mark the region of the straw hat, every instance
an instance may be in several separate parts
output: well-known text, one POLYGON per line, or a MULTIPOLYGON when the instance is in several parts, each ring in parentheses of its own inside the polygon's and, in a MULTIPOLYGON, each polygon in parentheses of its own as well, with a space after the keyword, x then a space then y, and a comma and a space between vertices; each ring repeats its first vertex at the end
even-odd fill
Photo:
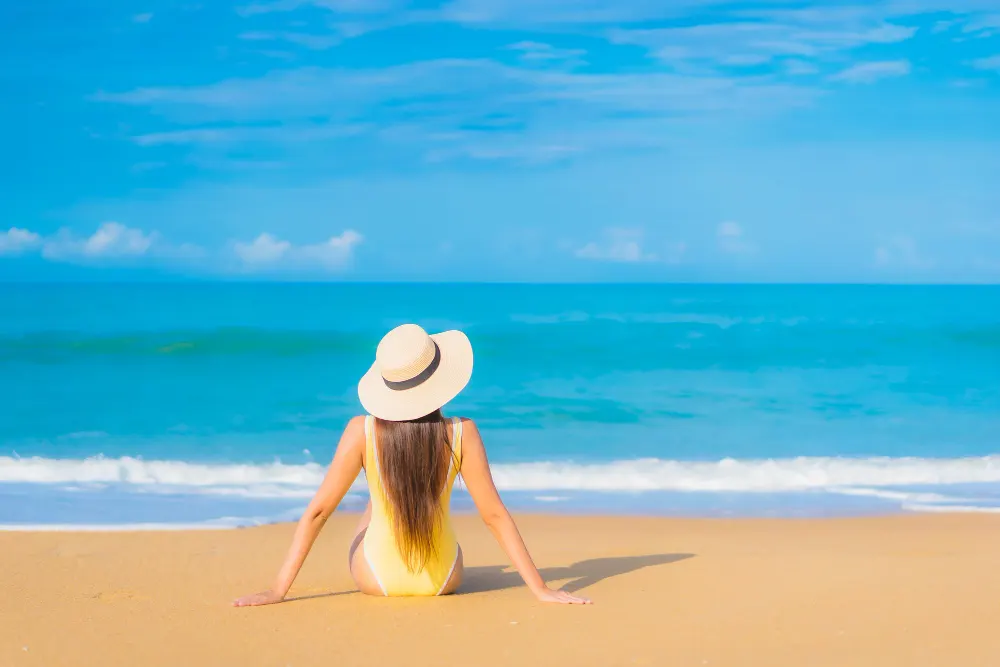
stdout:
POLYGON ((451 331, 430 335, 417 324, 404 324, 387 333, 377 347, 375 363, 362 378, 358 387, 360 401, 367 412, 385 421, 405 421, 417 419, 438 410, 458 395, 470 379, 473 367, 473 354, 470 341, 462 331, 451 331))

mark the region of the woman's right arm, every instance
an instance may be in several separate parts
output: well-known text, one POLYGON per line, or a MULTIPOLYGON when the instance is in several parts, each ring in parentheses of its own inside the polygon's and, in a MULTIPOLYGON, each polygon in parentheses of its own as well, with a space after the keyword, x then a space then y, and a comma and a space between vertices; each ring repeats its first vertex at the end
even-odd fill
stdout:
POLYGON ((472 420, 463 420, 462 454, 461 473, 467 488, 482 518, 529 588, 540 601, 568 604, 589 604, 590 600, 559 590, 552 590, 545 583, 533 562, 520 534, 513 520, 501 499, 493 481, 482 438, 472 420))
POLYGON ((335 510, 361 471, 365 446, 364 417, 355 417, 347 425, 325 477, 315 495, 303 514, 298 524, 290 548, 270 590, 242 597, 232 602, 236 607, 265 605, 283 601, 300 570, 315 540, 329 517, 335 510))

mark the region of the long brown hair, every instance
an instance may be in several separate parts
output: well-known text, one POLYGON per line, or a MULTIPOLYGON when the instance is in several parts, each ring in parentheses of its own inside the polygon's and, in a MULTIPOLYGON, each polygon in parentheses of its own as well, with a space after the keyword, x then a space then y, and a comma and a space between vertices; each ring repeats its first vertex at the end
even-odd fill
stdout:
POLYGON ((389 504, 396 545, 410 572, 419 572, 435 554, 434 534, 440 524, 441 516, 441 496, 448 478, 452 454, 449 421, 438 411, 415 420, 398 422, 376 420, 378 462, 382 485, 389 504))

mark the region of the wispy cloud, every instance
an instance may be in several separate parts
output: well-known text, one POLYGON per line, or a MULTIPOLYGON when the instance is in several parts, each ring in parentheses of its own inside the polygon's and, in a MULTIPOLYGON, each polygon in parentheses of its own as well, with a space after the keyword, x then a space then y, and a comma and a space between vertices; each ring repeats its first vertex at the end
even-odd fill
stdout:
POLYGON ((561 0, 453 0, 441 7, 440 14, 442 19, 465 24, 483 25, 493 24, 511 26, 571 25, 628 22, 667 17, 687 6, 695 6, 706 3, 687 0, 678 0, 674 5, 677 9, 665 8, 663 3, 652 0, 636 0, 629 2, 616 2, 605 0, 581 0, 576 2, 561 0))
POLYGON ((133 22, 142 24, 143 23, 148 23, 154 17, 154 13, 141 13, 139 14, 133 15, 132 20, 133 22))
POLYGON ((969 63, 976 69, 984 70, 988 70, 1000 72, 1000 54, 997 55, 973 60, 969 63))
POLYGON ((633 263, 644 262, 654 262, 660 259, 658 255, 643 249, 643 230, 633 229, 612 228, 605 231, 605 239, 599 242, 591 242, 577 249, 574 254, 580 259, 604 261, 633 263))
POLYGON ((935 266, 935 262, 921 253, 914 238, 907 235, 895 235, 884 239, 875 249, 875 262, 877 266, 884 268, 910 270, 926 270, 935 266))
POLYGON ((840 25, 862 27, 881 21, 906 20, 925 15, 951 14, 954 18, 936 21, 943 29, 952 25, 964 25, 967 31, 974 32, 996 27, 1000 22, 995 5, 988 0, 882 0, 844 5, 790 6, 797 3, 780 2, 761 4, 755 7, 750 3, 735 3, 724 0, 675 0, 668 3, 661 0, 575 0, 447 0, 435 3, 420 3, 409 0, 273 0, 246 4, 238 9, 239 14, 247 17, 278 12, 290 12, 306 7, 327 9, 334 19, 359 22, 359 34, 369 30, 415 23, 452 23, 481 29, 572 30, 580 31, 607 26, 696 18, 705 14, 733 19, 764 19, 796 25, 828 26, 840 25))
POLYGON ((741 225, 732 221, 727 221, 720 224, 716 230, 716 238, 719 249, 723 252, 729 254, 750 254, 756 252, 756 245, 746 239, 745 233, 741 225))
POLYGON ((192 144, 209 145, 264 143, 290 143, 309 142, 341 138, 362 134, 370 128, 364 125, 328 123, 324 124, 308 123, 309 124, 231 125, 216 127, 201 127, 137 135, 132 140, 141 146, 176 145, 192 144))
POLYGON ((689 76, 658 72, 617 74, 556 72, 508 66, 486 59, 423 61, 381 69, 335 69, 305 68, 273 72, 256 79, 229 79, 209 86, 142 88, 122 93, 99 92, 92 97, 97 101, 154 107, 167 114, 199 111, 206 116, 241 120, 311 117, 321 112, 332 117, 350 114, 388 102, 402 116, 451 114, 470 115, 471 109, 480 114, 483 101, 491 102, 494 114, 522 109, 529 102, 583 106, 599 111, 696 112, 715 110, 744 110, 749 106, 778 109, 813 98, 809 90, 760 78, 751 80, 717 75, 689 76))
POLYGON ((993 13, 975 16, 966 21, 963 27, 963 32, 967 33, 971 33, 978 37, 991 37, 1000 34, 1000 13, 993 13))
POLYGON ((299 32, 285 31, 277 32, 246 32, 239 35, 240 39, 246 41, 275 42, 275 41, 288 43, 314 50, 324 50, 332 47, 341 41, 340 37, 336 35, 322 35, 299 32))
POLYGON ((948 31, 961 24, 960 20, 950 19, 948 20, 939 20, 934 23, 931 29, 932 34, 936 34, 948 31))
POLYGON ((783 62, 783 68, 786 73, 793 76, 803 76, 816 74, 820 71, 817 66, 804 60, 792 59, 788 59, 783 62))
POLYGON ((810 104, 820 91, 762 77, 749 79, 717 75, 692 76, 665 72, 593 73, 554 68, 516 67, 485 59, 424 61, 381 69, 337 69, 303 68, 274 72, 254 79, 230 79, 206 86, 145 88, 119 93, 98 93, 93 99, 104 102, 148 107, 169 118, 188 123, 212 123, 222 127, 187 128, 137 136, 136 141, 144 146, 168 143, 219 143, 236 139, 293 141, 297 133, 311 140, 319 133, 328 133, 327 140, 358 132, 357 118, 378 119, 363 130, 379 144, 405 144, 422 151, 427 158, 439 160, 462 156, 477 159, 506 159, 524 152, 518 147, 530 142, 532 154, 567 155, 586 150, 603 136, 632 137, 619 145, 660 143, 682 120, 749 112, 778 112, 810 104), (321 126, 314 123, 317 116, 327 119, 321 126))
POLYGON ((577 65, 585 63, 582 58, 587 52, 583 49, 558 48, 550 44, 532 41, 522 41, 507 46, 509 50, 518 52, 521 60, 527 63, 534 63, 543 64, 558 63, 566 65, 577 65))
POLYGON ((834 13, 817 15, 785 11, 771 12, 757 20, 703 24, 677 28, 615 30, 611 35, 615 42, 643 45, 656 57, 672 65, 702 64, 743 67, 762 64, 781 57, 804 59, 822 58, 869 44, 891 43, 909 39, 917 30, 912 27, 888 23, 876 18, 834 13))
POLYGON ((304 6, 314 6, 326 9, 341 14, 374 14, 383 13, 404 8, 408 3, 404 0, 273 0, 268 2, 251 3, 239 8, 238 12, 245 16, 292 11, 304 6))
POLYGON ((895 60, 893 61, 882 61, 861 63, 850 67, 830 77, 831 80, 859 84, 871 84, 883 79, 905 76, 911 72, 911 64, 906 60, 895 60))
POLYGON ((37 234, 25 229, 13 227, 6 231, 0 234, 0 256, 18 255, 23 253, 40 245, 41 241, 41 237, 37 234))
POLYGON ((349 265, 356 247, 363 242, 363 236, 355 230, 349 229, 320 243, 301 245, 296 245, 268 233, 262 233, 250 242, 234 242, 233 251, 244 269, 249 271, 302 270, 340 270, 349 265))

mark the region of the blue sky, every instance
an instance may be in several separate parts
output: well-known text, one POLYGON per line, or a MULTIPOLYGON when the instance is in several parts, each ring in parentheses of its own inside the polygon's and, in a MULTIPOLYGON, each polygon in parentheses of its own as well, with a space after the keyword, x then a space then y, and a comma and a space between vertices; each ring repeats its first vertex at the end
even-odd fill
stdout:
POLYGON ((1000 282, 1000 1, 992 0, 911 0, 857 3, 571 0, 272 0, 233 2, 49 1, 0 6, 0 144, 0 280, 82 280, 166 278, 371 280, 1000 282))

